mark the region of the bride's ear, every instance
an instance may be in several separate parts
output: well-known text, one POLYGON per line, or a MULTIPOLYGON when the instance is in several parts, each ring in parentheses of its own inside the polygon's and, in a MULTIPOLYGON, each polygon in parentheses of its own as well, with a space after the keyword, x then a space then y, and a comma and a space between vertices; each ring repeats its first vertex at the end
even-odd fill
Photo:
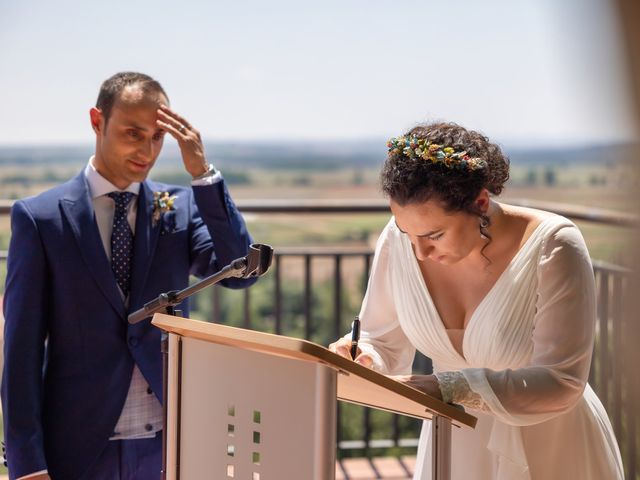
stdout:
POLYGON ((490 198, 488 190, 484 187, 476 198, 474 202, 476 206, 478 212, 482 214, 486 214, 489 208, 490 204, 490 198))

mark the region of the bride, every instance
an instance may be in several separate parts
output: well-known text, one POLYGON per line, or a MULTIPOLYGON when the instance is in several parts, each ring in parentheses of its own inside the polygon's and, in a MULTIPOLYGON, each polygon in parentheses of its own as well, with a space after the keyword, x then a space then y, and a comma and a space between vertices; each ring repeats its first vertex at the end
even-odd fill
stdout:
MULTIPOLYGON (((443 401, 462 405, 479 420, 475 429, 453 429, 452 479, 501 480, 624 479, 620 454, 606 411, 587 382, 593 345, 595 318, 595 289, 591 261, 581 234, 573 222, 552 213, 498 203, 493 197, 501 193, 509 171, 508 159, 485 136, 451 123, 420 125, 388 143, 389 153, 382 171, 382 189, 389 199, 393 216, 378 239, 367 291, 360 312, 362 327, 357 362, 392 376, 443 401), (409 375, 416 348, 433 360, 434 375, 409 375)), ((430 421, 426 421, 421 435, 415 479, 430 479, 431 466, 430 421)), ((335 352, 349 358, 350 339, 350 334, 329 346, 335 352)))

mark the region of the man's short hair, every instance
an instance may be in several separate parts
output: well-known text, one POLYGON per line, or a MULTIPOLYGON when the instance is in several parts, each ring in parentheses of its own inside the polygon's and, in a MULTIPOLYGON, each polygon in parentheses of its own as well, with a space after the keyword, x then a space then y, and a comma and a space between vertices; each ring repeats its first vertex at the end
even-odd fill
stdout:
POLYGON ((101 109, 106 124, 110 116, 114 104, 123 90, 127 87, 133 85, 139 86, 145 94, 152 93, 159 93, 169 99, 160 83, 148 75, 136 72, 119 72, 109 78, 102 83, 96 103, 96 108, 101 109))

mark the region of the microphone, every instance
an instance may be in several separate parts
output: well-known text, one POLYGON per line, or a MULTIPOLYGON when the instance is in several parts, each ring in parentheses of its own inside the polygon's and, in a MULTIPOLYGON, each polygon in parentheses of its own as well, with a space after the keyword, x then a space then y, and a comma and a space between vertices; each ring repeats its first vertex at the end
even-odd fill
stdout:
POLYGON ((249 252, 247 256, 239 260, 244 260, 246 264, 241 278, 248 278, 261 276, 268 270, 271 265, 273 256, 273 249, 271 246, 264 244, 252 244, 249 248, 249 252))
POLYGON ((267 272, 272 263, 273 253, 273 248, 265 244, 251 244, 247 255, 235 260, 218 272, 180 291, 173 291, 162 293, 155 299, 148 302, 141 308, 128 316, 128 322, 134 325, 157 312, 164 311, 179 304, 185 299, 206 287, 217 283, 227 278, 233 277, 238 278, 250 278, 260 276, 267 272))

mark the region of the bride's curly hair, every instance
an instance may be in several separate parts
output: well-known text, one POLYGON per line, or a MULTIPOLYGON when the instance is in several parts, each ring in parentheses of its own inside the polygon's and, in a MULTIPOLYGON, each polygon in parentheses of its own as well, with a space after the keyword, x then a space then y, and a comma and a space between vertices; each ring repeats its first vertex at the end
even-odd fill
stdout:
POLYGON ((418 124, 403 136, 408 137, 414 136, 444 147, 452 147, 457 151, 466 151, 469 156, 486 161, 486 167, 474 170, 450 168, 442 164, 425 161, 420 158, 410 158, 396 150, 389 153, 381 172, 381 184, 383 193, 400 205, 421 203, 433 198, 439 200, 446 211, 462 211, 481 216, 474 208, 474 201, 484 187, 493 195, 500 195, 509 176, 509 160, 497 145, 490 142, 488 138, 477 132, 466 129, 454 123, 418 124))
POLYGON ((414 136, 442 147, 451 147, 457 152, 466 151, 469 156, 486 162, 486 166, 478 169, 451 168, 444 164, 426 161, 419 157, 410 158, 397 149, 390 151, 381 172, 381 184, 383 193, 401 206, 425 202, 431 199, 438 200, 443 208, 449 212, 463 211, 479 217, 479 226, 480 234, 489 240, 482 250, 493 240, 487 229, 490 224, 490 218, 476 209, 474 201, 484 187, 493 195, 500 195, 509 177, 509 160, 497 145, 490 142, 488 138, 477 132, 466 129, 454 123, 432 123, 430 124, 419 124, 403 135, 407 138, 414 136))

